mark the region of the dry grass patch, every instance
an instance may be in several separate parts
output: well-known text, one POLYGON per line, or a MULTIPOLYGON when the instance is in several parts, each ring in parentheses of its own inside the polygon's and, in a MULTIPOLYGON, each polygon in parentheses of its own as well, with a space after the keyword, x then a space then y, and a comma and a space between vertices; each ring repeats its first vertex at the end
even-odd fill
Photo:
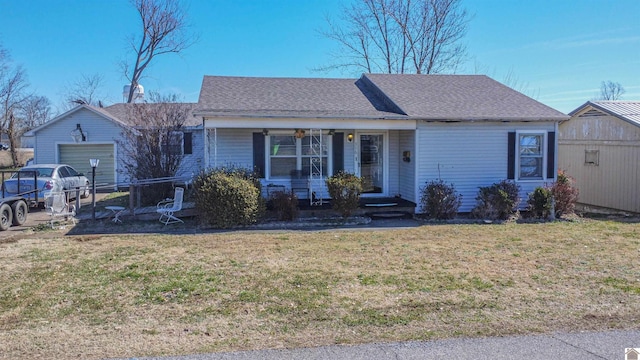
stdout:
POLYGON ((266 348, 310 346, 378 341, 419 340, 460 336, 481 336, 636 327, 640 319, 640 276, 634 261, 640 250, 640 226, 636 223, 586 221, 577 223, 427 226, 408 230, 206 234, 194 235, 109 236, 42 238, 23 239, 15 243, 0 244, 0 343, 7 358, 92 358, 146 356, 266 348))

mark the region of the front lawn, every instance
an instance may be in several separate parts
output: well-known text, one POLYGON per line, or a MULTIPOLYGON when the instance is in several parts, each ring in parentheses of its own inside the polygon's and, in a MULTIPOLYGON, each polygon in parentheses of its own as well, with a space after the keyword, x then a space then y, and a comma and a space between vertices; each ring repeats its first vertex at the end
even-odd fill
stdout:
POLYGON ((462 336, 485 336, 636 327, 640 321, 640 274, 637 263, 640 250, 640 224, 599 220, 541 224, 465 225, 433 225, 410 229, 382 231, 334 230, 318 232, 237 232, 189 235, 90 235, 64 236, 53 233, 35 233, 16 242, 0 244, 0 341, 4 358, 51 358, 62 359, 147 356, 251 349, 433 339, 462 336))

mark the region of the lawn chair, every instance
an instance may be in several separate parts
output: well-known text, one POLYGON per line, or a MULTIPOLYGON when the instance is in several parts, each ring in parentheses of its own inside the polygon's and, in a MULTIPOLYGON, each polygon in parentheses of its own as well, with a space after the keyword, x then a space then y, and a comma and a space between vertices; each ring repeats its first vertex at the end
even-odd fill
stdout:
POLYGON ((67 204, 66 192, 51 192, 49 196, 45 197, 45 209, 51 215, 50 224, 51 228, 55 228, 54 224, 58 219, 63 218, 66 222, 70 219, 75 226, 75 214, 76 216, 75 206, 67 204))
POLYGON ((184 192, 184 188, 178 187, 175 190, 175 194, 173 199, 166 199, 162 201, 157 204, 157 211, 160 215, 159 221, 167 225, 171 223, 175 223, 179 222, 182 223, 184 222, 173 214, 179 211, 183 208, 182 207, 184 192))

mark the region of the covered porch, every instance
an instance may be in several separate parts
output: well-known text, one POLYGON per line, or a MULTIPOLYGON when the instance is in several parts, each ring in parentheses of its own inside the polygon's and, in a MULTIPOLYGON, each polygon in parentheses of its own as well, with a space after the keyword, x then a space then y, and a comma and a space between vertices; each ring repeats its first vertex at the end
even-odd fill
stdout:
POLYGON ((326 178, 342 171, 355 174, 363 178, 364 182, 363 198, 396 198, 416 202, 415 163, 416 146, 415 123, 408 121, 379 120, 375 121, 328 121, 316 123, 314 127, 296 127, 293 120, 280 119, 268 125, 262 120, 251 121, 242 123, 234 122, 235 127, 212 120, 205 121, 205 162, 209 168, 234 166, 254 169, 260 176, 263 186, 263 196, 267 197, 274 191, 292 191, 309 206, 322 206, 329 198, 325 182, 326 178))

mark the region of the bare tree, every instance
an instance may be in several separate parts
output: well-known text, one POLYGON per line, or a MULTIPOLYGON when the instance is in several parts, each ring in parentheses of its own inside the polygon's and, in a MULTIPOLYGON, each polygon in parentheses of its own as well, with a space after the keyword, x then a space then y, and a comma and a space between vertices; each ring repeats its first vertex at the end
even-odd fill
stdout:
MULTIPOLYGON (((149 101, 144 103, 126 104, 126 116, 131 126, 123 129, 121 140, 116 141, 121 151, 121 160, 129 177, 140 180, 175 176, 181 164, 183 157, 183 127, 192 109, 191 104, 179 103, 177 95, 163 96, 151 92, 149 101)), ((151 198, 156 201, 166 195, 167 188, 151 190, 151 198)))
POLYGON ((138 37, 134 37, 130 40, 135 56, 135 61, 132 68, 125 62, 121 63, 124 74, 131 84, 127 102, 131 103, 134 99, 134 94, 144 71, 156 56, 169 53, 179 53, 193 44, 197 39, 188 32, 188 25, 186 21, 186 14, 179 0, 131 0, 140 16, 141 24, 141 33, 138 37))
POLYGON ((359 0, 343 9, 340 24, 328 19, 328 30, 321 32, 324 36, 335 41, 340 45, 337 53, 333 53, 334 63, 316 70, 346 69, 374 73, 416 73, 420 74, 441 73, 455 69, 465 56, 465 48, 461 41, 467 32, 468 18, 467 11, 461 8, 461 0, 359 0))
POLYGON ((7 51, 0 48, 0 132, 8 135, 10 149, 12 156, 12 161, 15 168, 19 165, 16 151, 18 147, 18 137, 21 135, 20 130, 19 119, 15 116, 30 96, 26 91, 29 85, 25 70, 19 65, 15 65, 11 63, 7 51))
POLYGON ((104 84, 104 76, 98 73, 91 75, 81 74, 80 77, 73 82, 66 85, 64 91, 64 108, 69 109, 74 107, 79 104, 87 104, 96 106, 100 106, 105 98, 101 91, 104 84))
POLYGON ((608 80, 610 81, 602 81, 600 89, 600 95, 598 100, 620 100, 621 96, 626 92, 620 83, 615 82, 608 80))
POLYGON ((21 122, 25 130, 29 130, 41 125, 51 119, 51 101, 46 97, 33 95, 26 99, 19 112, 22 121, 21 122))

